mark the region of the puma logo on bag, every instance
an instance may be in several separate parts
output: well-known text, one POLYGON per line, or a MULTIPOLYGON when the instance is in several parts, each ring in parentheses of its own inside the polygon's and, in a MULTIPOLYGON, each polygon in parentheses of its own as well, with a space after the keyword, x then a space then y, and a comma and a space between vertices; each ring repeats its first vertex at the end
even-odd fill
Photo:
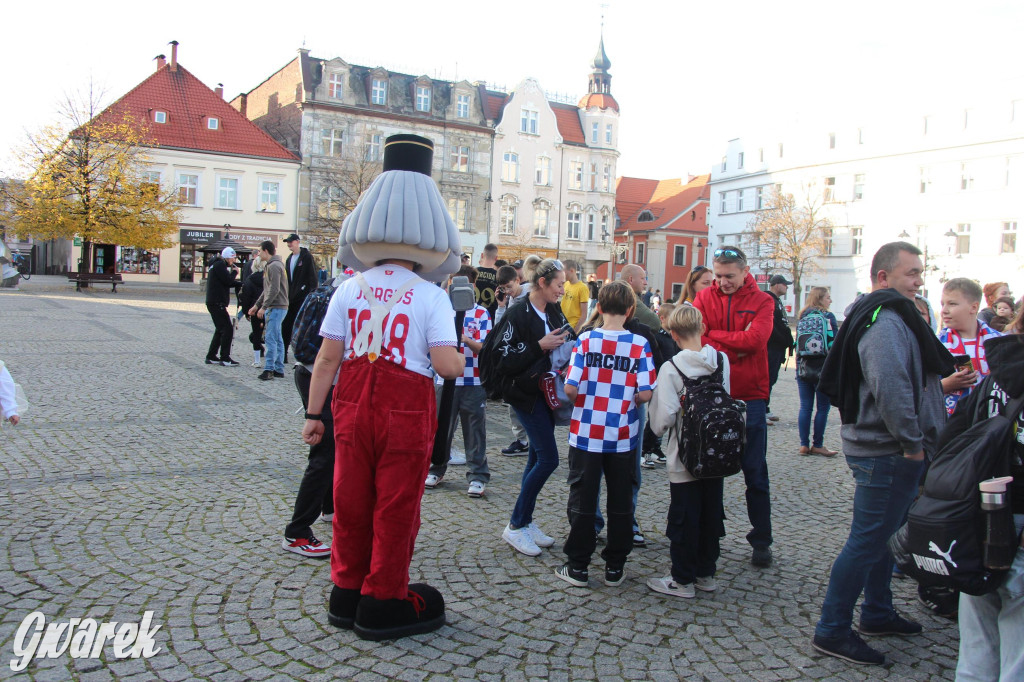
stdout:
POLYGON ((946 552, 941 551, 934 541, 929 542, 929 550, 948 561, 954 568, 958 568, 958 564, 952 560, 951 553, 957 541, 953 540, 949 548, 946 552))

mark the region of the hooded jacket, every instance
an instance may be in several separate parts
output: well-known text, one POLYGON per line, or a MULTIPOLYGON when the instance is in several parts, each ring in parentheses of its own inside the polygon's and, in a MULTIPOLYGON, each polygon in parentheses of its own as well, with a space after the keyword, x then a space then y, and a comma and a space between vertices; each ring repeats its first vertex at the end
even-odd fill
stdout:
POLYGON ((288 309, 288 284, 286 271, 280 255, 275 254, 269 260, 264 271, 264 288, 257 301, 256 305, 264 309, 282 308, 288 309))
POLYGON ((732 397, 743 400, 767 400, 769 396, 767 342, 773 329, 774 305, 770 295, 760 290, 753 276, 748 273, 738 291, 728 295, 722 293, 717 283, 704 289, 696 296, 693 305, 702 312, 707 331, 701 340, 703 344, 709 344, 727 355, 732 371, 732 397))
MULTIPOLYGON (((1004 412, 1007 402, 1024 394, 1024 335, 1008 335, 989 339, 983 343, 991 371, 989 375, 965 397, 958 402, 955 410, 942 432, 938 444, 939 448, 978 422, 1004 412)), ((1024 514, 1024 411, 1016 419, 1016 441, 1011 456, 1011 473, 1014 479, 1010 487, 1013 514, 1024 514)))
MULTIPOLYGON (((718 366, 718 351, 709 345, 705 345, 700 352, 689 350, 681 350, 667 361, 658 372, 657 382, 648 413, 648 418, 652 431, 659 436, 668 432, 669 438, 665 449, 666 459, 666 469, 670 483, 684 483, 696 480, 684 466, 679 456, 679 435, 677 427, 679 413, 681 409, 680 396, 684 391, 684 382, 678 371, 685 373, 687 377, 694 379, 714 373, 718 366)), ((723 352, 723 384, 726 390, 730 392, 730 368, 727 356, 723 352)))

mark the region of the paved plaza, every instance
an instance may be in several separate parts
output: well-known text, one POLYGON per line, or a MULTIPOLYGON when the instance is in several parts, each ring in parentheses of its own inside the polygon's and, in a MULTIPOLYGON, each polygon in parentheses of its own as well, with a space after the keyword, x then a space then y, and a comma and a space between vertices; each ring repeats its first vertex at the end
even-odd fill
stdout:
MULTIPOLYGON (((809 647, 830 567, 849 529, 853 484, 844 460, 797 456, 797 394, 793 368, 782 372, 771 407, 783 420, 768 430, 776 563, 767 570, 750 566, 742 476, 725 482, 727 523, 718 575, 719 591, 686 600, 653 593, 643 581, 669 573, 668 541, 663 534, 669 494, 664 468, 645 472, 637 514, 649 541, 629 557, 626 583, 614 589, 599 582, 604 563, 596 558, 589 589, 569 587, 552 574, 564 559, 560 546, 567 535, 565 461, 543 490, 537 506, 537 524, 556 539, 556 546, 534 559, 515 552, 500 537, 517 495, 524 459, 498 453, 511 439, 504 405, 488 404, 488 451, 492 477, 484 499, 467 498, 463 467, 451 467, 443 485, 423 495, 423 521, 412 566, 412 578, 439 587, 447 602, 448 625, 437 632, 391 642, 365 642, 326 623, 329 564, 287 553, 279 545, 305 463, 300 404, 292 379, 258 382, 243 320, 233 346, 236 369, 203 365, 213 326, 198 292, 125 287, 116 295, 105 288, 81 293, 34 278, 19 291, 0 290, 0 353, 33 405, 20 426, 0 432, 0 525, 0 679, 163 680, 689 679, 705 680, 845 679, 952 680, 957 654, 957 627, 920 607, 911 583, 894 580, 898 608, 926 627, 923 636, 874 641, 893 661, 889 668, 864 668, 819 655, 809 647), (116 660, 109 645, 100 660, 68 656, 33 661, 20 675, 10 671, 15 631, 37 609, 49 620, 92 617, 100 621, 138 622, 152 610, 159 653, 147 659, 116 660)), ((825 445, 839 449, 838 414, 833 410, 825 445)), ((330 541, 330 526, 318 523, 319 539, 330 541)), ((568 448, 563 428, 560 439, 563 458, 568 448)))

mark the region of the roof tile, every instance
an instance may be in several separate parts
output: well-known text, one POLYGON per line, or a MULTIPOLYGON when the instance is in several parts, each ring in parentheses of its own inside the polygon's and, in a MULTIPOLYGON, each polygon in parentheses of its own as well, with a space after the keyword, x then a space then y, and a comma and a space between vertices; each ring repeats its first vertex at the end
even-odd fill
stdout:
POLYGON ((680 179, 657 180, 623 177, 618 180, 616 188, 616 209, 622 225, 615 232, 621 234, 637 230, 670 229, 684 229, 689 232, 707 233, 706 210, 697 210, 693 220, 680 224, 673 223, 683 212, 700 200, 708 200, 710 196, 708 184, 710 174, 695 177, 684 185, 680 179), (645 209, 650 211, 654 220, 640 223, 636 220, 645 209))

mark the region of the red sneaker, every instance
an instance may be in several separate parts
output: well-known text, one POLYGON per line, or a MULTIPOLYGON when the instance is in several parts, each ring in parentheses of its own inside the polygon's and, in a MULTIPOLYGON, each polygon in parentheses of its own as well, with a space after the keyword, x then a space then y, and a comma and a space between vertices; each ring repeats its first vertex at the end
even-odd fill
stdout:
POLYGON ((326 545, 311 535, 307 538, 299 538, 295 539, 285 538, 282 542, 282 548, 288 551, 304 556, 316 558, 326 558, 330 556, 331 550, 330 545, 326 545))

